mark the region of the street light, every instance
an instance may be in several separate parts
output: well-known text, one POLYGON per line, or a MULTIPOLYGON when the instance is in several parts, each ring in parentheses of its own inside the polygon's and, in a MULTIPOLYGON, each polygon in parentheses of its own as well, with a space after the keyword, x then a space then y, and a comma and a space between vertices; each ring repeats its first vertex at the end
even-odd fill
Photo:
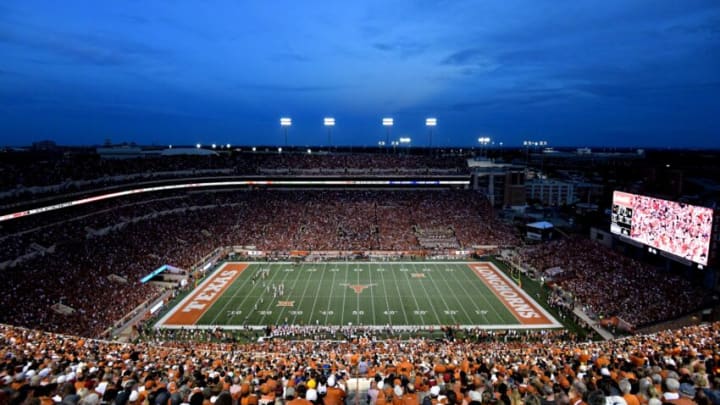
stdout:
POLYGON ((437 125, 437 119, 435 118, 426 118, 426 125, 429 129, 429 142, 428 147, 431 148, 432 146, 432 140, 433 130, 437 125))
POLYGON ((387 131, 386 132, 386 139, 385 143, 387 144, 391 142, 389 140, 390 136, 390 131, 392 127, 394 124, 394 119, 392 118, 383 118, 382 121, 382 125, 386 127, 387 131))
POLYGON ((335 125, 335 118, 329 117, 325 117, 324 120, 324 124, 328 129, 328 146, 331 147, 332 145, 332 129, 335 125))
POLYGON ((280 120, 280 124, 281 126, 284 130, 285 146, 287 146, 288 142, 288 128, 292 125, 292 121, 291 118, 286 117, 282 117, 280 120))

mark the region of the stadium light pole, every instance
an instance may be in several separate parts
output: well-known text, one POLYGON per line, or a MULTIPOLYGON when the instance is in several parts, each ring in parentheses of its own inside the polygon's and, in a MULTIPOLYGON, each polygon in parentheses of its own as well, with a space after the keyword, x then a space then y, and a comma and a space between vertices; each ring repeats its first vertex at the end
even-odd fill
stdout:
POLYGON ((429 135, 428 148, 432 148, 432 142, 433 130, 437 125, 437 119, 435 118, 426 118, 426 125, 429 129, 429 135))
POLYGON ((406 148, 405 154, 408 155, 409 155, 409 150, 411 142, 411 138, 409 137, 400 137, 398 141, 400 145, 405 145, 407 149, 406 148))
POLYGON ((491 142, 491 138, 487 137, 481 137, 477 139, 481 146, 481 157, 485 149, 485 147, 491 142))
POLYGON ((335 125, 335 118, 329 117, 325 117, 324 120, 324 126, 327 127, 328 131, 328 147, 332 149, 332 129, 335 125))
POLYGON ((280 124, 281 126, 284 130, 284 136, 285 146, 289 145, 288 144, 288 128, 292 125, 292 121, 291 118, 286 117, 282 117, 280 120, 280 124))
POLYGON ((387 128, 386 129, 386 137, 385 144, 389 144, 390 142, 390 133, 391 129, 394 124, 394 119, 392 118, 383 118, 382 121, 382 125, 387 128))

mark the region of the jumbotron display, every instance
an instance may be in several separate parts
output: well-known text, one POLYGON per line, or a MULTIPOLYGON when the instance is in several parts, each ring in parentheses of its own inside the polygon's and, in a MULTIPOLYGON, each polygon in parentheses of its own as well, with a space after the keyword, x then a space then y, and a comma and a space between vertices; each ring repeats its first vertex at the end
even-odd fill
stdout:
POLYGON ((709 255, 710 239, 712 227, 713 209, 645 196, 615 191, 613 197, 613 203, 611 217, 611 232, 628 237, 635 241, 702 265, 707 265, 709 255))

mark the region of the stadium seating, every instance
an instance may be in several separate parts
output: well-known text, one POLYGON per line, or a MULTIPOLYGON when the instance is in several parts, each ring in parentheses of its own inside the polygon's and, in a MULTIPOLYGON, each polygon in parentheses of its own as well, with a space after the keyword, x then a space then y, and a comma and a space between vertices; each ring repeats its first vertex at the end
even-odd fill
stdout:
POLYGON ((316 404, 329 404, 337 395, 341 400, 351 394, 359 402, 372 405, 392 403, 420 405, 427 396, 430 403, 459 404, 607 404, 717 404, 720 397, 720 374, 718 344, 720 340, 720 324, 716 323, 603 342, 574 343, 558 340, 552 335, 507 341, 493 340, 482 342, 410 340, 376 340, 366 335, 344 342, 318 341, 272 341, 241 345, 225 343, 146 342, 124 344, 56 334, 0 325, 0 403, 153 404, 157 403, 224 404, 270 403, 280 405, 298 396, 316 404), (370 385, 361 397, 357 391, 361 383, 370 385))
POLYGON ((582 238, 569 238, 549 242, 545 244, 522 249, 523 262, 540 271, 552 268, 559 268, 563 270, 562 276, 555 284, 562 290, 570 293, 573 298, 586 312, 594 314, 599 318, 618 317, 637 327, 683 315, 703 305, 708 293, 682 278, 661 272, 656 268, 624 256, 601 245, 582 238))
POLYGON ((520 241, 512 230, 492 217, 490 207, 482 195, 469 191, 284 191, 261 190, 228 192, 174 193, 125 199, 54 212, 9 222, 8 234, 0 238, 3 244, 10 247, 0 253, 8 293, 0 299, 0 322, 96 337, 126 313, 161 293, 155 288, 137 284, 137 280, 159 266, 168 264, 187 269, 217 246, 249 246, 286 255, 290 250, 382 250, 411 251, 423 248, 413 229, 452 228, 460 246, 470 248, 475 245, 516 246, 520 241), (72 320, 46 309, 57 302, 78 310, 72 320), (129 284, 107 283, 111 274, 128 280, 129 284), (112 295, 123 298, 109 306, 107 299, 112 295))

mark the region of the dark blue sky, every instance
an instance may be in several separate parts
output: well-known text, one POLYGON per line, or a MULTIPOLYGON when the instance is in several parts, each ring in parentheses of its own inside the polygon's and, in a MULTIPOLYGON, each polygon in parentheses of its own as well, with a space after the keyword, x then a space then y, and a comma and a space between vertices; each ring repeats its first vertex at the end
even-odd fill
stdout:
POLYGON ((552 145, 720 147, 720 1, 668 0, 583 0, 469 1, 462 0, 296 1, 57 1, 7 0, 0 3, 0 145, 20 145, 51 138, 62 144, 97 144, 109 137, 113 142, 134 141, 145 144, 283 143, 279 117, 291 116, 290 144, 326 144, 327 134, 321 123, 324 115, 337 118, 333 139, 340 144, 371 145, 386 137, 380 121, 385 115, 395 119, 392 137, 411 136, 415 145, 428 144, 424 117, 438 117, 434 144, 471 145, 482 135, 507 145, 520 145, 524 139, 548 141, 552 145))

